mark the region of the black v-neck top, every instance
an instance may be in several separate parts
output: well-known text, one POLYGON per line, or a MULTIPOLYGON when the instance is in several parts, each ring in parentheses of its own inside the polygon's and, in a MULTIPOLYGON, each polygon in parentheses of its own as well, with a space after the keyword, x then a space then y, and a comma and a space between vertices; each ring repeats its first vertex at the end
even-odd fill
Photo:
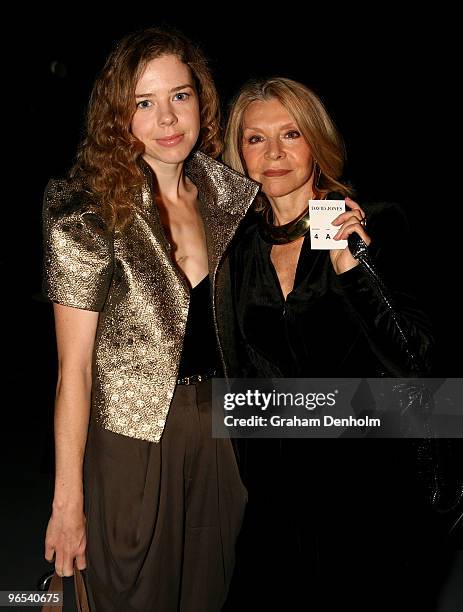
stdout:
POLYGON ((263 240, 256 225, 248 229, 233 251, 233 287, 236 317, 240 331, 241 341, 244 346, 247 364, 246 376, 264 377, 323 377, 350 374, 345 351, 336 352, 337 340, 342 338, 343 347, 355 341, 359 334, 359 328, 353 325, 343 303, 343 292, 337 280, 327 251, 311 250, 309 234, 304 237, 296 270, 294 286, 285 301, 274 266, 270 258, 272 245, 263 240))
POLYGON ((190 290, 190 303, 178 376, 180 378, 197 374, 203 374, 212 369, 219 369, 220 362, 213 320, 211 292, 209 274, 200 283, 190 290))

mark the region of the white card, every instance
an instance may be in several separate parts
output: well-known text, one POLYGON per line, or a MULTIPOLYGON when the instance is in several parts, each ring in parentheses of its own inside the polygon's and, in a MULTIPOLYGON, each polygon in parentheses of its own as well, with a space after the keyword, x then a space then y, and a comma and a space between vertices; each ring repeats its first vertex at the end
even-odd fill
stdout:
POLYGON ((333 240, 333 236, 336 234, 340 227, 331 224, 335 218, 345 211, 345 204, 344 200, 309 200, 310 228, 311 250, 319 250, 342 249, 347 247, 347 240, 333 240))

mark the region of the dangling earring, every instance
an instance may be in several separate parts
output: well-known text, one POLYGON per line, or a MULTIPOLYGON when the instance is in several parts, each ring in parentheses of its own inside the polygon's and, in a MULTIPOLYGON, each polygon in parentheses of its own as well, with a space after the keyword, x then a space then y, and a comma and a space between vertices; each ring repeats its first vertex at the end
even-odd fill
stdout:
POLYGON ((313 176, 314 177, 312 185, 313 187, 314 196, 319 196, 321 172, 320 166, 318 164, 314 159, 314 163, 313 176))

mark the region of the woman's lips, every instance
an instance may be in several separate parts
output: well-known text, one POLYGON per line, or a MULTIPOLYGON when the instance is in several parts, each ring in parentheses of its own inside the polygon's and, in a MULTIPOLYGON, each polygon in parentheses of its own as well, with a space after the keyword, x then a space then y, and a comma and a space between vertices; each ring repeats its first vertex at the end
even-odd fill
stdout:
POLYGON ((264 176, 269 177, 280 177, 285 175, 289 173, 291 170, 283 169, 279 170, 267 170, 263 172, 264 176))
POLYGON ((178 144, 183 138, 183 134, 176 134, 178 135, 174 135, 156 140, 157 143, 164 147, 172 147, 178 144))

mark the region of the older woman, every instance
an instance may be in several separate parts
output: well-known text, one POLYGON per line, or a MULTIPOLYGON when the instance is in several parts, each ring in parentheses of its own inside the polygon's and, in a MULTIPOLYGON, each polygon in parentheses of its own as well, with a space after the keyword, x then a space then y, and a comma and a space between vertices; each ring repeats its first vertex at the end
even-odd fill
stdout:
POLYGON ((368 210, 368 224, 365 228, 365 211, 348 197, 352 190, 341 181, 344 157, 342 141, 321 102, 308 88, 296 82, 281 78, 247 85, 238 96, 231 110, 226 137, 224 161, 262 184, 262 194, 258 202, 258 218, 248 230, 235 252, 235 295, 239 324, 249 361, 248 374, 295 376, 403 375, 426 370, 431 338, 425 319, 406 292, 399 293, 399 268, 394 270, 394 286, 397 310, 388 307, 348 248, 327 251, 311 250, 308 222, 308 199, 323 199, 332 191, 343 196, 348 209, 335 220, 335 240, 345 239, 354 233, 361 237, 376 257, 377 266, 385 272, 400 256, 400 240, 405 241, 404 219, 397 207, 387 204, 377 205, 368 210))
POLYGON ((46 534, 45 555, 59 575, 72 576, 73 568, 86 569, 91 605, 96 612, 219 611, 225 599, 234 563, 234 547, 248 495, 241 481, 230 440, 214 440, 211 435, 211 375, 226 368, 220 349, 221 321, 218 299, 226 248, 257 191, 255 184, 214 160, 221 148, 217 94, 204 57, 197 47, 179 33, 150 29, 127 36, 109 57, 94 86, 89 107, 86 137, 70 176, 49 182, 44 201, 44 290, 54 305, 59 363, 55 414, 56 478, 52 512, 46 534))
MULTIPOLYGON (((386 203, 361 207, 350 198, 351 188, 341 180, 344 160, 343 143, 319 98, 305 86, 283 77, 245 84, 232 104, 226 135, 225 162, 261 184, 255 218, 247 225, 232 254, 232 281, 241 367, 235 375, 254 377, 361 377, 418 375, 428 372, 432 337, 427 320, 409 293, 402 250, 406 242, 406 227, 400 208, 386 203), (348 239, 349 247, 329 250, 310 250, 308 200, 328 198, 331 191, 345 200, 346 210, 335 219, 335 240, 348 239)), ((258 594, 291 610, 311 602, 327 610, 348 603, 378 611, 386 585, 395 601, 413 558, 408 540, 423 544, 412 528, 419 524, 421 498, 409 492, 419 486, 415 477, 414 447, 384 440, 252 440, 242 441, 243 471, 250 498, 245 530, 249 570, 256 585, 256 568, 263 567, 269 585, 258 594)), ((414 571, 410 572, 410 592, 419 602, 419 593, 413 593, 414 571)), ((246 576, 244 554, 239 575, 246 576)))

